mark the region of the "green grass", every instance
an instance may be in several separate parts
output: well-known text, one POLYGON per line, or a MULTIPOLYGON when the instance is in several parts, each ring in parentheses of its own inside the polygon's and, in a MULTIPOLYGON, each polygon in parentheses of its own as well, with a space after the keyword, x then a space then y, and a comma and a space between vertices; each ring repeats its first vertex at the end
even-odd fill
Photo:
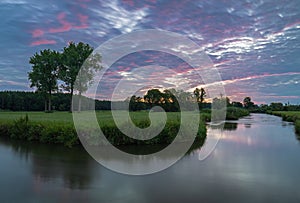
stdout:
POLYGON ((300 111, 270 111, 267 113, 274 115, 282 117, 282 118, 284 121, 295 122, 296 120, 300 120, 300 111))
MULTIPOLYGON (((76 113, 79 117, 79 124, 77 130, 86 137, 86 141, 95 145, 104 144, 105 141, 99 139, 98 124, 106 137, 112 144, 117 145, 136 144, 140 145, 147 144, 167 144, 171 143, 178 133, 182 120, 189 120, 183 126, 185 133, 179 135, 182 142, 198 127, 197 136, 198 139, 205 139, 206 135, 206 129, 205 122, 210 121, 210 112, 206 111, 200 114, 200 123, 195 125, 198 114, 195 112, 166 112, 167 122, 160 134, 153 138, 143 141, 130 138, 122 133, 116 125, 110 111, 96 111, 97 123, 91 127, 91 112, 86 112, 76 113)), ((63 144, 69 146, 75 145, 80 143, 74 126, 72 113, 66 112, 56 112, 52 113, 36 112, 2 112, 0 114, 0 136, 6 136, 14 139, 34 141, 45 143, 63 144)), ((153 112, 141 111, 139 112, 130 112, 131 119, 135 125, 141 128, 146 128, 150 126, 151 122, 149 116, 152 115, 154 119, 153 128, 159 128, 164 112, 153 112)), ((118 111, 118 117, 121 122, 121 126, 123 126, 127 132, 134 132, 131 126, 125 111, 118 111)), ((229 108, 228 111, 227 119, 237 119, 248 114, 243 109, 229 108)))
POLYGON ((0 112, 0 122, 7 121, 11 121, 21 118, 19 117, 23 117, 27 114, 30 119, 30 120, 34 121, 51 122, 57 122, 70 123, 73 121, 72 118, 72 114, 68 112, 57 112, 53 113, 37 112, 0 112))
POLYGON ((285 121, 291 122, 294 122, 295 126, 295 131, 299 136, 300 134, 300 111, 272 111, 268 112, 268 113, 273 115, 283 117, 281 118, 285 121))
POLYGON ((300 120, 297 120, 295 123, 295 130, 298 135, 300 135, 300 120))
MULTIPOLYGON (((34 141, 45 143, 63 144, 69 146, 80 144, 74 127, 72 114, 68 112, 57 112, 53 113, 35 112, 0 112, 0 134, 14 139, 34 141)), ((167 117, 167 122, 164 128, 159 135, 154 138, 144 141, 136 140, 124 135, 117 127, 110 111, 100 111, 96 113, 98 122, 107 139, 114 145, 139 144, 163 144, 172 142, 179 131, 181 113, 175 112, 166 113, 167 117)), ((100 140, 97 131, 97 127, 89 127, 91 112, 75 113, 80 116, 80 121, 79 126, 80 132, 87 136, 86 140, 96 145, 104 143, 100 140)), ((147 128, 151 124, 148 112, 131 112, 130 114, 131 118, 136 125, 141 128, 147 128)), ((129 120, 126 115, 125 112, 119 111, 119 118, 122 122, 121 125, 131 132, 132 129, 129 124, 129 120)), ((206 137, 206 127, 204 122, 201 122, 198 130, 197 137, 202 139, 206 137)), ((150 113, 155 118, 159 120, 162 116, 160 112, 150 113)), ((186 116, 190 118, 198 114, 191 112, 185 112, 186 116)), ((187 134, 191 129, 189 121, 185 126, 187 134)), ((181 135, 184 139, 186 135, 181 135)), ((194 122, 194 119, 189 120, 194 122)), ((156 127, 154 122, 154 127, 156 127)))

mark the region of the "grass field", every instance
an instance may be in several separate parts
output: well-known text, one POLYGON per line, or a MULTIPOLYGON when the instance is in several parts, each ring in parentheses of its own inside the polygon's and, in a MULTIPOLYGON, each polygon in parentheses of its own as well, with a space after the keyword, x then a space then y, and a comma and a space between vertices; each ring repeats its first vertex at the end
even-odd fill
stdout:
MULTIPOLYGON (((200 119, 196 112, 150 112, 146 111, 134 112, 130 112, 130 117, 134 124, 140 128, 148 128, 151 124, 153 129, 162 129, 154 132, 161 132, 156 137, 142 141, 128 137, 117 126, 111 112, 109 111, 96 111, 97 124, 91 126, 92 121, 90 116, 92 112, 87 112, 75 113, 78 122, 76 126, 77 133, 74 126, 72 113, 66 112, 56 112, 52 113, 36 112, 10 112, 0 111, 0 136, 6 136, 15 139, 34 141, 38 141, 44 143, 57 143, 71 146, 79 143, 77 134, 78 130, 83 134, 87 141, 96 144, 104 144, 103 139, 99 141, 98 124, 99 124, 103 133, 110 142, 115 145, 138 144, 166 144, 171 143, 179 132, 181 132, 181 139, 184 140, 196 130, 198 139, 205 139, 206 135, 206 127, 205 122, 210 121, 210 111, 200 113, 200 119), (160 127, 165 114, 166 121, 164 129, 160 127), (187 122, 181 123, 185 120, 187 122)), ((131 125, 130 120, 125 111, 118 111, 118 118, 121 127, 131 134, 135 132, 135 127, 131 125)), ((249 111, 232 107, 227 109, 227 119, 236 119, 248 115, 249 111)), ((144 133, 140 136, 146 136, 144 133)))
MULTIPOLYGON (((58 143, 70 146, 80 143, 79 142, 74 126, 72 113, 66 112, 56 112, 52 113, 36 112, 0 112, 0 135, 16 139, 35 141, 39 141, 43 143, 58 143)), ((102 131, 110 142, 116 145, 133 144, 152 144, 171 143, 179 130, 181 118, 181 113, 177 112, 166 112, 167 120, 165 127, 158 136, 150 140, 144 141, 139 141, 126 137, 117 127, 110 111, 98 111, 96 114, 97 119, 102 131)), ((141 128, 146 128, 150 126, 149 112, 130 112, 130 116, 135 125, 141 128)), ((93 136, 96 129, 94 128, 88 128, 90 121, 90 112, 75 113, 80 116, 80 126, 92 141, 95 142, 93 136)), ((129 124, 129 120, 125 113, 126 112, 119 111, 119 119, 128 130, 132 130, 129 124)), ((198 136, 205 139, 206 133, 205 121, 200 121, 197 137, 198 136)), ((162 117, 162 112, 153 112, 151 114, 158 124, 162 117)), ((193 112, 184 112, 189 117, 197 116, 197 114, 193 112)), ((188 131, 193 119, 190 119, 190 122, 185 127, 188 131)), ((208 115, 205 114, 206 119, 208 115)))
MULTIPOLYGON (((67 124, 73 123, 73 120, 72 113, 68 112, 56 112, 52 113, 36 112, 1 112, 0 110, 0 122, 10 122, 18 119, 21 117, 25 117, 27 114, 31 121, 36 121, 46 123, 53 123, 51 122, 60 123, 69 123, 67 124)), ((96 115, 100 124, 109 124, 109 123, 113 122, 113 120, 112 115, 110 111, 98 111, 97 110, 96 115)), ((141 112, 130 112, 131 119, 134 121, 149 120, 149 112, 143 111, 139 111, 141 112)), ((180 118, 180 113, 178 112, 167 112, 167 116, 169 120, 173 121, 181 119, 180 118)), ((210 116, 208 113, 204 113, 206 114, 201 114, 201 117, 206 118, 210 116)), ((191 115, 195 115, 197 113, 191 112, 186 112, 186 113, 191 115)))

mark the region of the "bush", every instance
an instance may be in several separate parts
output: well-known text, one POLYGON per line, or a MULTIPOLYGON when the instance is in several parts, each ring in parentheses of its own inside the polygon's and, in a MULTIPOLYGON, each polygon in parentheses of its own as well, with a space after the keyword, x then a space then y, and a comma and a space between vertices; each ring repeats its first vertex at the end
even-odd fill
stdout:
POLYGON ((73 145, 80 144, 74 126, 69 124, 46 123, 38 122, 34 122, 30 121, 27 115, 24 117, 22 117, 12 122, 2 122, 0 125, 0 134, 4 136, 11 137, 9 138, 14 139, 32 141, 38 141, 44 143, 57 144, 64 144, 65 146, 72 147, 73 145))
POLYGON ((242 117, 247 116, 250 114, 248 110, 240 108, 232 107, 228 107, 227 110, 226 116, 226 120, 237 120, 242 117))
POLYGON ((295 123, 295 130, 298 135, 300 135, 300 120, 297 120, 295 123))
POLYGON ((10 136, 11 138, 22 139, 27 139, 29 135, 29 130, 30 128, 28 114, 27 116, 27 113, 25 117, 22 117, 14 121, 13 128, 11 129, 10 136))
MULTIPOLYGON (((110 123, 110 124, 101 126, 101 130, 105 136, 108 141, 115 146, 120 145, 143 145, 164 144, 170 144, 174 140, 176 136, 179 136, 179 141, 183 141, 188 138, 189 135, 191 135, 191 126, 183 126, 183 131, 185 134, 178 133, 180 126, 180 121, 171 120, 173 121, 167 121, 167 122, 163 130, 156 136, 151 139, 143 140, 134 139, 127 136, 122 133, 115 124, 110 123)), ((96 133, 98 131, 91 129, 82 129, 80 133, 81 137, 85 137, 84 141, 90 145, 101 145, 107 142, 103 137, 96 133)), ((200 122, 197 134, 197 139, 202 139, 206 137, 206 127, 204 122, 200 122)), ((149 126, 149 120, 141 120, 135 123, 138 127, 143 128, 149 126)), ((134 129, 126 122, 124 122, 122 128, 126 130, 130 135, 130 132, 134 133, 134 129)), ((145 134, 145 138, 150 136, 145 134)), ((192 137, 193 140, 196 137, 192 137)))

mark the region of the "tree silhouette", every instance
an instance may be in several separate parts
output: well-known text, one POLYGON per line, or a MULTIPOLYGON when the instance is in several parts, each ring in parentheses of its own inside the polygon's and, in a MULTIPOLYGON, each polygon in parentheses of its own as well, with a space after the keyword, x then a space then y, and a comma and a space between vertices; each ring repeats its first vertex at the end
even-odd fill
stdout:
POLYGON ((149 89, 144 97, 144 99, 147 103, 151 104, 151 108, 153 105, 157 105, 161 103, 163 99, 163 95, 162 94, 159 90, 160 89, 151 89, 150 91, 149 89))
POLYGON ((206 96, 206 92, 204 88, 196 88, 193 93, 194 93, 194 94, 196 98, 196 100, 199 105, 200 109, 202 108, 202 105, 206 96))
POLYGON ((248 109, 249 108, 253 107, 254 105, 254 103, 252 102, 250 97, 245 97, 243 101, 244 108, 248 109))

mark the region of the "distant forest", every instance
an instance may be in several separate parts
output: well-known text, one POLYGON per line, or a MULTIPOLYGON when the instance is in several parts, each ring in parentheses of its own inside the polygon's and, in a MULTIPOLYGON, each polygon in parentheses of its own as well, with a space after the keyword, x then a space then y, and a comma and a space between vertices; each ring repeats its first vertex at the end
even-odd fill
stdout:
MULTIPOLYGON (((174 96, 163 93, 156 89, 148 91, 146 95, 142 99, 141 97, 133 96, 124 101, 95 100, 82 96, 82 109, 93 109, 93 104, 95 110, 111 110, 111 106, 113 105, 114 109, 123 110, 137 111, 144 110, 148 110, 155 106, 160 106, 166 110, 164 111, 173 112, 180 111, 179 105, 176 99, 173 98, 174 96)), ((0 94, 0 110, 19 111, 45 111, 45 97, 42 93, 38 92, 12 91, 2 91, 0 94)), ((55 111, 69 111, 71 103, 70 102, 70 95, 65 93, 53 93, 52 96, 51 108, 55 111)), ((190 107, 189 103, 195 103, 196 101, 189 100, 184 102, 186 105, 182 108, 185 110, 195 110, 190 107)), ((201 103, 201 108, 211 108, 211 103, 201 103)), ((186 93, 185 93, 185 95, 191 95, 186 93)))
MULTIPOLYGON (((150 110, 153 106, 160 106, 166 110, 164 111, 180 111, 180 109, 177 101, 169 90, 162 92, 156 89, 152 89, 147 92, 147 94, 142 97, 133 96, 125 101, 115 101, 113 102, 105 100, 100 101, 98 100, 94 100, 84 97, 82 99, 89 102, 83 102, 83 104, 95 104, 95 110, 111 110, 111 106, 112 104, 121 110, 125 110, 129 109, 131 111, 150 110)), ((2 91, 0 94, 0 110, 9 111, 44 111, 45 107, 44 97, 42 93, 36 92, 14 91, 2 91)), ((261 106, 256 105, 252 102, 250 97, 246 97, 242 102, 231 102, 226 96, 227 107, 231 107, 244 108, 254 112, 279 111, 300 111, 300 105, 294 105, 278 103, 265 104, 259 105, 261 106)), ((70 95, 63 93, 53 93, 52 98, 52 109, 56 111, 70 111, 70 95)), ((185 99, 185 105, 182 110, 195 110, 193 109, 189 109, 189 103, 193 103, 197 102, 197 97, 191 93, 181 92, 182 93, 176 96, 180 99, 185 99)), ((201 102, 199 103, 199 108, 207 109, 211 109, 211 103, 201 102)), ((220 99, 214 99, 215 102, 220 99)), ((83 107, 84 109, 88 107, 83 107)))
MULTIPOLYGON (((2 110, 19 111, 44 111, 45 107, 44 98, 43 94, 36 92, 13 91, 2 91, 4 92, 0 92, 0 109, 2 110)), ((70 109, 70 96, 69 94, 59 93, 54 93, 52 96, 52 109, 58 111, 69 111, 70 109)), ((111 102, 109 101, 102 101, 96 100, 95 102, 95 106, 96 110, 110 110, 111 106, 111 102)))

